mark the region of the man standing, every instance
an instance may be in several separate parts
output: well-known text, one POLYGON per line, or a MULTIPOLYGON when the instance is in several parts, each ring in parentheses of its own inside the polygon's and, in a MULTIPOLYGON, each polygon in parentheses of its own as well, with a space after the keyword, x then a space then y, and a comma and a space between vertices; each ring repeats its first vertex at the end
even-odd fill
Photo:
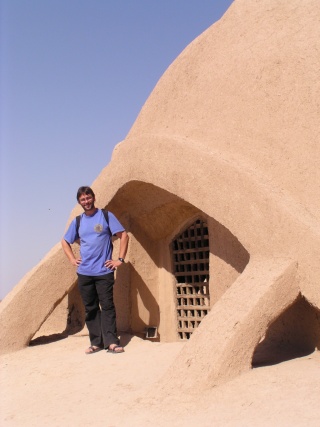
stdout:
POLYGON ((114 215, 110 212, 103 211, 95 207, 95 194, 89 186, 82 186, 77 193, 77 200, 84 210, 80 217, 80 222, 75 218, 71 223, 61 242, 63 249, 72 265, 77 267, 78 283, 79 289, 85 309, 86 317, 86 324, 88 328, 91 345, 84 353, 92 354, 103 349, 113 353, 120 353, 125 351, 119 344, 116 327, 116 313, 113 298, 114 270, 123 263, 127 250, 129 238, 123 227, 114 215), (118 260, 112 260, 112 238, 114 234, 121 240, 118 260), (71 246, 76 240, 80 240, 80 259, 74 256, 71 246))

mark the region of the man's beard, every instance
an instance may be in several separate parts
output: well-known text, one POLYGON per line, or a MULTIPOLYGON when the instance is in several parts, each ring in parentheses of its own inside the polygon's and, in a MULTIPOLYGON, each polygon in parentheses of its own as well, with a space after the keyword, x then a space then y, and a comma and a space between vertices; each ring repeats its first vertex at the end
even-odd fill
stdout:
POLYGON ((85 206, 82 208, 86 211, 89 211, 95 208, 94 203, 93 201, 89 206, 85 206))

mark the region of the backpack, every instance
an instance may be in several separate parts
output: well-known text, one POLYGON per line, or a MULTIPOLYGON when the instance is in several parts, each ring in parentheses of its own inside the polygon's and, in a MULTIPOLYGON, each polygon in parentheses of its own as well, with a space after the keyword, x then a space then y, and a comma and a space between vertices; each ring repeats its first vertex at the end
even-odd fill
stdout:
MULTIPOLYGON (((81 218, 81 215, 78 215, 76 218, 76 231, 78 238, 80 238, 79 234, 79 230, 81 218)), ((103 209, 101 209, 102 212, 107 223, 107 224, 109 228, 109 218, 108 211, 103 209)), ((111 236, 110 227, 109 229, 110 234, 111 236)))

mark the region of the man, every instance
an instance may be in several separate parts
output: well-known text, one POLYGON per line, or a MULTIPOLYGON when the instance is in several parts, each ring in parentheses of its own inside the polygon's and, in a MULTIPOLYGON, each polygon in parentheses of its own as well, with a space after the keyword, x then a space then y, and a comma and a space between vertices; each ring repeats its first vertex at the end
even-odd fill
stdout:
POLYGON ((74 218, 61 242, 63 249, 72 265, 77 267, 78 283, 80 293, 85 307, 86 319, 91 345, 84 353, 92 354, 103 349, 113 353, 121 353, 125 351, 119 344, 116 327, 116 313, 113 298, 114 270, 122 265, 126 255, 129 238, 123 227, 114 215, 109 211, 105 217, 105 212, 95 207, 95 194, 89 186, 82 186, 77 193, 77 200, 85 212, 80 215, 80 224, 74 218), (121 240, 118 260, 112 260, 112 238, 114 234, 121 240), (79 239, 80 241, 80 259, 74 256, 71 245, 79 239))

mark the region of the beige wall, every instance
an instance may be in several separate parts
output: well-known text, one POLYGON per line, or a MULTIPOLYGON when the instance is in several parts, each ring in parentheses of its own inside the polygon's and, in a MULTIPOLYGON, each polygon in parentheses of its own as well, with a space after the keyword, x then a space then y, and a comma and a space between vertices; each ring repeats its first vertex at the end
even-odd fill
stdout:
MULTIPOLYGON (((111 161, 92 184, 100 207, 107 207, 120 219, 131 234, 128 264, 118 271, 116 294, 119 327, 142 333, 145 326, 159 326, 160 340, 175 340, 174 280, 171 273, 170 242, 189 220, 200 214, 207 219, 210 235, 210 278, 212 309, 204 323, 211 328, 210 351, 203 354, 205 364, 210 363, 215 339, 225 341, 219 334, 220 315, 230 317, 228 351, 221 353, 221 371, 230 362, 229 358, 241 348, 246 354, 246 367, 251 359, 251 353, 271 323, 298 298, 305 298, 311 308, 320 309, 319 272, 320 246, 319 141, 320 93, 318 54, 320 50, 320 9, 318 0, 307 0, 302 7, 299 0, 270 0, 263 2, 252 0, 235 0, 225 16, 191 43, 166 71, 147 100, 126 139, 115 148, 111 161), (235 339, 231 331, 242 315, 241 333, 235 339), (233 307, 229 301, 240 302, 243 292, 239 287, 247 288, 246 299, 233 307), (260 327, 250 336, 250 328, 256 324, 260 327), (269 305, 260 303, 264 292, 269 305), (247 313, 240 311, 246 305, 247 313)), ((59 247, 55 247, 42 262, 27 275, 0 305, 1 341, 6 343, 5 352, 28 344, 44 322, 74 285, 76 274, 59 247)), ((80 212, 77 205, 71 213, 69 222, 80 212)), ((190 344, 190 355, 198 348, 190 344)), ((202 350, 208 343, 200 341, 202 350)))

